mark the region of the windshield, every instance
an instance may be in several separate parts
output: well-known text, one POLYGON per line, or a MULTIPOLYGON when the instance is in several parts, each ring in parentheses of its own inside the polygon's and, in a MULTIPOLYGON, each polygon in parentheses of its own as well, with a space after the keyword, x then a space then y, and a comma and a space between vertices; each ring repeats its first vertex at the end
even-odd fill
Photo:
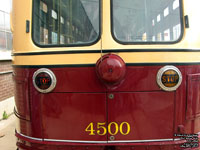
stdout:
POLYGON ((90 44, 98 40, 99 34, 99 6, 99 0, 34 0, 33 15, 33 40, 36 44, 41 45, 58 46, 79 45, 90 44))
POLYGON ((181 21, 180 0, 112 0, 112 33, 115 39, 120 42, 125 43, 129 42, 142 43, 155 43, 174 42, 178 41, 181 37, 181 33, 182 29, 181 25, 181 21))

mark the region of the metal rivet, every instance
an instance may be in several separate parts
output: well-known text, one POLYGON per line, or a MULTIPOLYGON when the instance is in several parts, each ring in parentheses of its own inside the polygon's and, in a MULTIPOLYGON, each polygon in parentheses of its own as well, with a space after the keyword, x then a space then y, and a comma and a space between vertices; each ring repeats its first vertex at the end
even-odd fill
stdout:
POLYGON ((110 140, 113 141, 115 140, 115 137, 114 136, 110 136, 110 140))
POLYGON ((110 99, 114 99, 114 94, 109 94, 108 97, 110 99))

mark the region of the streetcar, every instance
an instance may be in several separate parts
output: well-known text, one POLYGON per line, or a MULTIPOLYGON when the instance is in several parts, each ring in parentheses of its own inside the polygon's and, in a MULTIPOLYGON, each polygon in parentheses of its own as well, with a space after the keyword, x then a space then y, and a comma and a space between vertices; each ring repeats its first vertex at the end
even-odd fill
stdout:
POLYGON ((16 144, 18 150, 181 150, 199 150, 200 122, 200 28, 199 14, 200 1, 194 0, 65 0, 14 0, 11 15, 11 29, 13 33, 13 78, 15 82, 15 106, 14 111, 18 121, 15 132, 17 140, 16 144))

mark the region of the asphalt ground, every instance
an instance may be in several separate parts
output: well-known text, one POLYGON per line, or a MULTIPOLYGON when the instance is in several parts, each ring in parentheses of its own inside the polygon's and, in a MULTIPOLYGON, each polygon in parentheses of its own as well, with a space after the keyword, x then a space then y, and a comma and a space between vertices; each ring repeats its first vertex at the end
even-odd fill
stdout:
POLYGON ((15 150, 17 149, 16 144, 15 130, 16 124, 16 119, 15 115, 11 115, 7 120, 1 120, 0 123, 0 150, 15 150))

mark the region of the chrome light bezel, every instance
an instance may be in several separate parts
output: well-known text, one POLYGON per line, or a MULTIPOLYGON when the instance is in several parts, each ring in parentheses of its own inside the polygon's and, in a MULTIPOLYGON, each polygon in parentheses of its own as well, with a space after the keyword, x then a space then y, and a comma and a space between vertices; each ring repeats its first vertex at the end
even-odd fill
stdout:
POLYGON ((173 91, 177 90, 177 88, 181 85, 182 81, 182 75, 180 71, 177 67, 169 65, 163 67, 158 71, 157 76, 157 83, 162 90, 167 91, 173 91), (176 72, 178 74, 179 78, 179 80, 177 84, 173 87, 167 87, 162 83, 161 79, 164 72, 169 71, 167 70, 172 70, 176 72))
POLYGON ((33 84, 34 86, 37 90, 38 91, 42 93, 48 93, 52 91, 56 87, 57 81, 55 74, 49 69, 45 68, 40 68, 42 69, 38 69, 38 70, 34 72, 33 77, 33 84), (35 80, 38 74, 40 74, 41 73, 47 73, 50 77, 52 81, 52 82, 49 88, 48 88, 44 90, 45 89, 40 89, 36 84, 35 80))

